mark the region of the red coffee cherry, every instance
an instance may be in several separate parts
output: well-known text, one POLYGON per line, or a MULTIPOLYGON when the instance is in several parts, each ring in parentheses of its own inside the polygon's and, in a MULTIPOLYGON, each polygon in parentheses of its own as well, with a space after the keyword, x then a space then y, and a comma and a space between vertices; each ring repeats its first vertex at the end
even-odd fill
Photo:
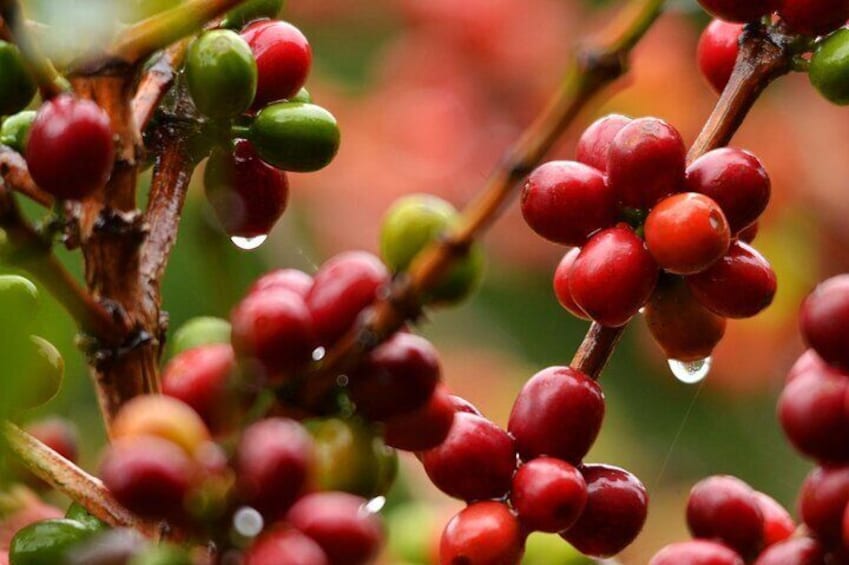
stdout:
POLYGON ((589 235, 596 231, 614 225, 618 213, 616 196, 599 170, 575 161, 553 161, 541 165, 532 172, 523 188, 521 198, 521 210, 526 223, 539 235, 553 242, 576 246, 583 245, 589 235))
POLYGON ((634 120, 622 128, 616 135, 610 145, 607 171, 609 184, 623 205, 632 208, 649 208, 662 198, 681 190, 683 185, 686 157, 686 150, 683 140, 677 130, 662 120, 648 117, 634 120))
POLYGON ((717 93, 722 93, 732 74, 739 51, 739 42, 743 29, 743 24, 727 22, 714 18, 701 34, 697 47, 697 63, 702 74, 717 93))
POLYGON ((440 383, 435 388, 430 398, 423 406, 405 414, 390 418, 385 421, 384 438, 386 445, 399 449, 409 451, 421 451, 438 446, 444 441, 450 430, 454 421, 457 410, 451 396, 444 385, 440 383))
POLYGON ((799 34, 813 36, 824 35, 842 26, 849 18, 849 1, 845 0, 781 0, 778 9, 780 16, 787 24, 791 31, 799 34))
POLYGON ((337 255, 325 262, 315 275, 313 285, 306 297, 306 303, 313 318, 315 330, 322 344, 331 345, 351 327, 362 310, 373 302, 378 291, 389 278, 388 270, 377 257, 367 252, 355 251, 337 255))
POLYGON ((633 541, 642 529, 647 515, 648 496, 644 486, 634 475, 623 469, 614 466, 594 464, 581 466, 580 470, 587 484, 588 494, 587 504, 579 519, 571 528, 559 534, 583 554, 594 557, 608 557, 619 553, 633 541))
POLYGON ((569 289, 576 305, 600 325, 616 327, 626 324, 649 299, 658 279, 659 270, 644 243, 628 226, 622 225, 596 233, 591 237, 576 259, 569 274, 569 289))
POLYGON ((577 465, 589 450, 596 438, 601 426, 605 409, 603 393, 598 383, 579 371, 569 367, 554 366, 544 369, 533 376, 524 386, 515 401, 509 418, 508 429, 515 439, 519 454, 526 461, 541 456, 555 457, 577 465))
POLYGON ((759 225, 757 221, 737 233, 737 239, 745 243, 750 244, 754 241, 759 231, 759 225))
POLYGON ((755 555, 763 545, 764 519, 754 490, 748 485, 735 477, 724 475, 717 475, 705 479, 694 485, 689 496, 686 514, 688 527, 695 538, 718 539, 744 556, 755 555))
POLYGON ((76 98, 69 94, 63 94, 43 103, 31 127, 26 149, 26 160, 30 174, 38 185, 58 199, 82 199, 107 183, 111 173, 114 156, 113 135, 108 115, 95 102, 76 98))
POLYGON ((796 531, 796 524, 788 512, 784 507, 771 497, 761 492, 756 491, 755 494, 759 508, 764 518, 764 525, 763 534, 764 546, 769 546, 789 538, 796 531))
POLYGON ((770 198, 771 186, 769 176, 760 161, 752 154, 743 150, 732 148, 720 148, 709 152, 694 161, 687 169, 687 186, 688 190, 706 195, 718 203, 724 213, 733 235, 754 223, 765 209, 770 198))
POLYGON ((650 560, 649 565, 745 565, 741 556, 729 548, 719 543, 707 540, 695 539, 671 544, 663 548, 650 560))
POLYGON ((562 307, 575 316, 582 319, 589 320, 589 318, 574 301, 569 286, 570 276, 573 265, 581 250, 577 247, 571 249, 565 254, 554 273, 553 284, 555 295, 562 307))
POLYGON ((608 155, 611 142, 621 129, 632 121, 631 118, 617 114, 611 114, 595 121, 584 131, 578 141, 576 149, 576 160, 597 169, 603 173, 607 172, 608 155))
POLYGON ((842 539, 842 522, 845 509, 849 500, 849 466, 840 467, 817 467, 810 472, 804 481, 799 495, 798 512, 802 520, 820 540, 827 547, 838 546, 842 539))
POLYGON ((453 424, 445 440, 438 446, 422 453, 422 461, 425 471, 435 486, 450 496, 468 501, 503 497, 510 489, 512 476, 516 465, 516 453, 513 439, 503 430, 485 418, 463 412, 456 413, 453 424))
POLYGON ((250 47, 257 64, 258 76, 257 89, 253 105, 253 109, 260 109, 269 103, 293 97, 303 87, 310 69, 312 58, 311 50, 308 41, 298 28, 286 22, 274 20, 260 20, 247 26, 240 34, 250 47))
POLYGON ((825 552, 817 541, 809 537, 797 537, 782 541, 765 549, 755 561, 753 565, 826 565, 825 552))
POLYGON ((29 434, 33 436, 56 452, 64 458, 72 462, 76 463, 78 459, 78 446, 79 438, 76 425, 71 421, 56 417, 53 417, 28 424, 25 429, 29 434))
POLYGON ((292 526, 311 538, 322 547, 331 565, 358 565, 371 562, 377 555, 383 540, 382 526, 379 517, 365 509, 366 499, 342 492, 324 492, 307 495, 298 500, 288 513, 287 520, 292 526))
POLYGON ((585 480, 578 469, 565 461, 548 457, 540 457, 523 464, 512 478, 511 501, 523 526, 532 530, 554 533, 567 529, 577 520, 586 505, 587 497, 587 488, 585 480))
POLYGON ((819 355, 825 362, 849 370, 849 273, 833 277, 821 283, 804 301, 800 313, 800 325, 803 338, 819 355))
POLYGON ((704 305, 716 314, 729 318, 745 318, 754 316, 772 303, 776 290, 776 276, 770 265, 763 256, 747 244, 737 241, 732 243, 727 254, 708 269, 700 273, 685 278, 693 295, 704 305))
POLYGON ((446 525, 441 538, 439 550, 439 563, 443 565, 503 565, 520 563, 524 550, 524 538, 518 520, 504 503, 492 501, 484 501, 472 504, 453 517, 446 525))
POLYGON ((808 349, 799 357, 790 369, 785 379, 785 385, 789 384, 793 380, 800 375, 813 370, 825 371, 830 370, 830 366, 825 363, 817 354, 813 349, 808 349))
POLYGON ((456 412, 460 412, 467 413, 479 416, 483 416, 481 412, 471 403, 467 400, 463 398, 456 395, 450 395, 449 397, 456 412))
POLYGON ((238 489, 240 500, 257 509, 267 520, 281 517, 306 489, 315 458, 313 441, 308 432, 296 421, 283 418, 271 418, 254 423, 245 429, 239 441, 234 465, 238 476, 238 489))
POLYGON ((730 228, 719 205, 709 197, 695 192, 688 192, 668 197, 661 201, 651 210, 644 225, 646 245, 659 266, 670 273, 683 275, 701 272, 721 258, 728 250, 730 243, 730 228))
POLYGON ((277 269, 262 276, 254 282, 248 291, 248 294, 273 288, 291 291, 305 299, 306 296, 313 284, 313 280, 311 276, 297 269, 277 269))
POLYGON ((284 563, 288 565, 328 565, 327 557, 320 546, 310 538, 296 530, 286 527, 276 527, 258 537, 244 555, 244 565, 279 565, 284 563))
POLYGON ((744 23, 755 21, 777 9, 781 0, 748 0, 744 2, 737 0, 699 0, 699 4, 708 12, 714 16, 726 21, 744 23))
POLYGON ((440 377, 439 354, 430 342, 419 336, 407 333, 398 333, 370 353, 364 361, 350 376, 349 393, 356 406, 357 410, 371 420, 381 420, 417 409, 422 406, 429 400, 440 377))

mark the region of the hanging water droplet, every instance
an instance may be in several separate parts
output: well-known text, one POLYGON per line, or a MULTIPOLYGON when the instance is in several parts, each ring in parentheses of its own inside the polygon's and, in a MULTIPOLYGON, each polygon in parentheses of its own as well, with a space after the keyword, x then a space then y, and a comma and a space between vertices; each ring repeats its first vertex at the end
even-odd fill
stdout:
POLYGON ((312 361, 319 361, 323 359, 326 353, 325 347, 319 346, 312 351, 311 355, 312 361))
POLYGON ((644 315, 646 311, 646 307, 644 306, 645 307, 641 307, 638 311, 639 314, 644 315))
POLYGON ((253 250, 259 247, 267 240, 268 236, 264 234, 253 237, 246 237, 234 236, 230 238, 232 243, 237 247, 243 250, 253 250))
POLYGON ((383 496, 378 496, 371 499, 365 504, 363 506, 363 510, 369 513, 375 514, 381 511, 386 503, 386 498, 383 496))
POLYGON ((263 530, 264 525, 264 521, 260 513, 252 507, 245 506, 238 509, 233 517, 233 527, 239 535, 250 538, 255 537, 263 530))
POLYGON ((693 361, 685 362, 672 359, 667 360, 669 367, 674 376, 680 381, 687 384, 694 384, 703 380, 709 372, 712 364, 712 358, 708 357, 703 359, 693 361))
POLYGON ((341 374, 337 376, 336 380, 337 386, 341 387, 345 387, 349 384, 349 379, 347 375, 341 374))

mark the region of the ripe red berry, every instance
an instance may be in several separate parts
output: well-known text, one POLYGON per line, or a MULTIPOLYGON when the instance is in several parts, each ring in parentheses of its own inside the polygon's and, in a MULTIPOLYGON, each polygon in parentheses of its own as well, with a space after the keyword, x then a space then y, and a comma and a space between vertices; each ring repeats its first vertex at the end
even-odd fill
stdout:
POLYGON ((739 40, 743 30, 743 24, 727 22, 714 18, 701 34, 697 48, 697 63, 702 74, 717 93, 721 93, 731 77, 739 51, 739 40))
POLYGON ((771 497, 761 492, 755 492, 757 500, 758 506, 764 518, 764 523, 763 538, 765 547, 780 542, 792 536, 796 529, 796 524, 788 512, 784 507, 771 497))
POLYGON ((306 296, 313 284, 313 280, 311 276, 297 269, 278 269, 267 273, 255 281, 248 291, 248 294, 261 291, 272 288, 287 290, 291 291, 305 299, 306 296))
POLYGON ((483 414, 471 403, 467 400, 463 398, 456 395, 450 395, 450 399, 456 412, 462 412, 480 416, 483 414))
POLYGON ((562 307, 575 316, 582 319, 589 320, 589 317, 580 308, 573 299, 569 285, 571 271, 575 261, 580 253, 580 248, 576 247, 569 250, 563 257, 554 273, 553 282, 554 293, 562 307))
POLYGON ((439 550, 439 562, 443 565, 512 565, 520 562, 523 554, 524 539, 518 520, 504 503, 492 501, 484 501, 470 505, 452 518, 446 525, 441 538, 439 550))
POLYGON ((649 299, 658 279, 659 270, 644 243, 628 226, 622 225, 596 233, 591 237, 576 259, 569 274, 569 289, 576 305, 599 324, 616 327, 626 324, 649 299))
POLYGON ((799 495, 798 508, 798 513, 803 521, 821 541, 825 546, 838 546, 842 538, 842 522, 845 509, 849 500, 849 466, 841 467, 817 467, 810 472, 804 481, 799 495))
POLYGON ((785 386, 800 375, 812 370, 817 370, 824 371, 830 368, 817 354, 813 349, 808 349, 799 357, 789 370, 785 380, 785 386))
POLYGON ((699 0, 699 2, 706 11, 719 18, 726 21, 745 23, 755 21, 777 9, 781 0, 747 0, 743 2, 736 0, 699 0))
POLYGON ((736 234, 737 239, 745 243, 750 244, 754 241, 759 231, 759 223, 755 222, 742 230, 736 234))
POLYGON ((611 114, 595 121, 584 131, 578 141, 576 149, 576 160, 592 167, 603 173, 607 172, 608 155, 611 142, 621 129, 631 122, 630 118, 617 114, 611 114))
POLYGON ((743 559, 731 549, 719 543, 707 540, 696 539, 671 544, 663 548, 650 560, 649 565, 744 565, 743 559))
POLYGON ((288 565, 328 565, 327 557, 321 547, 310 538, 296 530, 286 527, 276 527, 257 538, 244 555, 244 565, 279 565, 284 563, 288 565))
POLYGON ((765 169, 757 157, 743 150, 732 148, 720 148, 709 152, 694 161, 687 169, 687 186, 688 190, 706 195, 718 203, 728 221, 732 234, 736 234, 754 223, 765 209, 770 198, 771 186, 770 180, 765 169))
POLYGON ((803 337, 825 362, 849 370, 849 273, 833 277, 821 283, 804 301, 800 313, 800 324, 803 337))
POLYGON ((521 208, 524 219, 537 234, 553 242, 575 246, 583 245, 590 234, 614 224, 618 213, 616 195, 609 187, 600 171, 587 165, 573 161, 551 161, 535 169, 528 178, 523 188, 521 198, 521 208))
POLYGON ((26 149, 26 160, 30 174, 38 185, 58 199, 82 199, 107 183, 111 173, 114 156, 113 136, 108 115, 94 102, 63 94, 43 103, 31 127, 26 149))
POLYGON ((559 534, 567 541, 584 554, 595 557, 608 557, 620 552, 632 542, 641 531, 647 517, 648 497, 644 486, 634 475, 623 469, 614 466, 593 464, 582 466, 580 470, 587 484, 588 494, 587 504, 579 519, 571 528, 559 534))
POLYGON ((515 401, 509 418, 508 429, 515 439, 518 452, 525 461, 541 456, 555 457, 577 465, 589 450, 599 432, 605 411, 604 396, 598 383, 574 368, 554 366, 544 369, 533 376, 524 386, 515 401))
POLYGON ((737 241, 732 243, 727 254, 708 269, 700 273, 686 277, 691 292, 706 307, 717 314, 729 318, 747 318, 755 315, 771 304, 776 291, 776 276, 770 265, 763 256, 747 244, 737 241))
POLYGON ((634 120, 625 126, 616 134, 610 146, 607 171, 609 184, 624 206, 643 209, 649 208, 662 198, 681 190, 684 180, 686 149, 680 134, 671 126, 662 120, 649 117, 634 120))
POLYGON ((455 414, 453 424, 445 440, 438 446, 422 453, 422 461, 424 468, 434 485, 450 496, 468 501, 503 497, 510 489, 512 476, 516 465, 516 453, 513 439, 503 430, 486 418, 463 412, 455 414))
POLYGON ((785 21, 792 32, 812 36, 824 35, 842 26, 849 18, 849 1, 845 0, 780 0, 778 11, 781 18, 785 21))
POLYGON ((429 399, 423 406, 405 414, 390 418, 385 421, 384 438, 386 445, 399 449, 409 451, 421 451, 435 447, 443 442, 452 426, 457 410, 451 396, 444 385, 440 383, 436 387, 429 399))
POLYGON ((784 540, 767 548, 758 556, 753 565, 826 565, 825 553, 822 547, 815 539, 808 537, 798 537, 784 540))
POLYGON ((567 462, 549 457, 540 457, 527 462, 518 469, 513 478, 511 492, 511 501, 523 526, 532 530, 554 533, 567 529, 577 520, 586 505, 587 497, 587 485, 579 470, 567 462))
POLYGON ((694 537, 708 539, 718 539, 744 556, 754 555, 763 546, 764 519, 754 490, 748 485, 735 477, 724 475, 717 475, 705 479, 694 485, 689 496, 686 513, 688 526, 694 537))
POLYGON ((76 427, 73 422, 60 418, 50 418, 39 421, 26 425, 26 432, 33 436, 56 452, 64 458, 75 463, 78 458, 78 432, 76 427))
POLYGON ((298 28, 289 23, 275 20, 261 20, 248 25, 240 34, 249 45, 256 61, 258 73, 257 89, 252 108, 259 109, 271 102, 291 98, 303 87, 310 69, 312 58, 311 50, 308 41, 298 28))

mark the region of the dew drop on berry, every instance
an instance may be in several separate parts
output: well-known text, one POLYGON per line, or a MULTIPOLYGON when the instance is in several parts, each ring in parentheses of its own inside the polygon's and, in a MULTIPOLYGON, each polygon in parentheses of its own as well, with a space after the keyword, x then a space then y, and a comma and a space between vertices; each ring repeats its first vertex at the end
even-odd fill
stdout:
POLYGON ((267 234, 250 237, 246 237, 234 236, 230 238, 233 244, 240 249, 248 251, 256 249, 262 245, 268 238, 267 234))
POLYGON ((255 537, 261 533, 264 527, 264 521, 261 514, 255 509, 251 507, 245 506, 238 509, 233 516, 233 528, 239 535, 247 538, 251 538, 255 537))
POLYGON ((685 384, 696 384, 703 380, 708 374, 711 368, 712 362, 712 357, 707 357, 699 360, 685 362, 673 359, 668 360, 669 367, 676 379, 685 384))
POLYGON ((323 346, 319 346, 312 351, 311 356, 312 360, 317 362, 322 360, 326 354, 326 350, 323 346))
POLYGON ((376 514, 380 512, 383 508, 387 502, 385 496, 377 496, 370 499, 367 503, 363 505, 363 510, 368 513, 372 514, 376 514))

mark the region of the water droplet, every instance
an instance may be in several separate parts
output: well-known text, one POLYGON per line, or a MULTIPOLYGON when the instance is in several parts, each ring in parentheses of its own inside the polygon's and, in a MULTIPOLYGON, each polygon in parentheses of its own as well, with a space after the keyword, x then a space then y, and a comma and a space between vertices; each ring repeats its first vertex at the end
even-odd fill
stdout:
POLYGON ((231 237, 232 243, 237 247, 243 250, 253 250, 259 247, 267 240, 268 236, 266 234, 253 237, 245 237, 235 236, 231 237))
POLYGON ((319 346, 312 351, 311 356, 314 361, 319 361, 323 359, 326 353, 325 347, 319 346))
POLYGON ((680 381, 687 384, 694 384, 703 380, 708 374, 711 368, 712 362, 711 356, 703 359, 693 361, 685 362, 672 359, 667 360, 669 367, 674 376, 680 381))
POLYGON ((349 381, 349 379, 347 375, 342 374, 337 376, 336 381, 337 385, 340 387, 344 387, 348 385, 349 381))
POLYGON ((233 516, 233 527, 239 535, 250 538, 255 537, 263 530, 264 525, 264 521, 260 513, 254 508, 245 506, 238 509, 233 516))
POLYGON ((644 306, 645 307, 641 307, 638 311, 639 314, 644 315, 646 311, 646 307, 644 306))
POLYGON ((378 496, 371 499, 365 504, 363 506, 363 510, 369 513, 376 514, 382 510, 386 503, 386 498, 383 496, 378 496))

